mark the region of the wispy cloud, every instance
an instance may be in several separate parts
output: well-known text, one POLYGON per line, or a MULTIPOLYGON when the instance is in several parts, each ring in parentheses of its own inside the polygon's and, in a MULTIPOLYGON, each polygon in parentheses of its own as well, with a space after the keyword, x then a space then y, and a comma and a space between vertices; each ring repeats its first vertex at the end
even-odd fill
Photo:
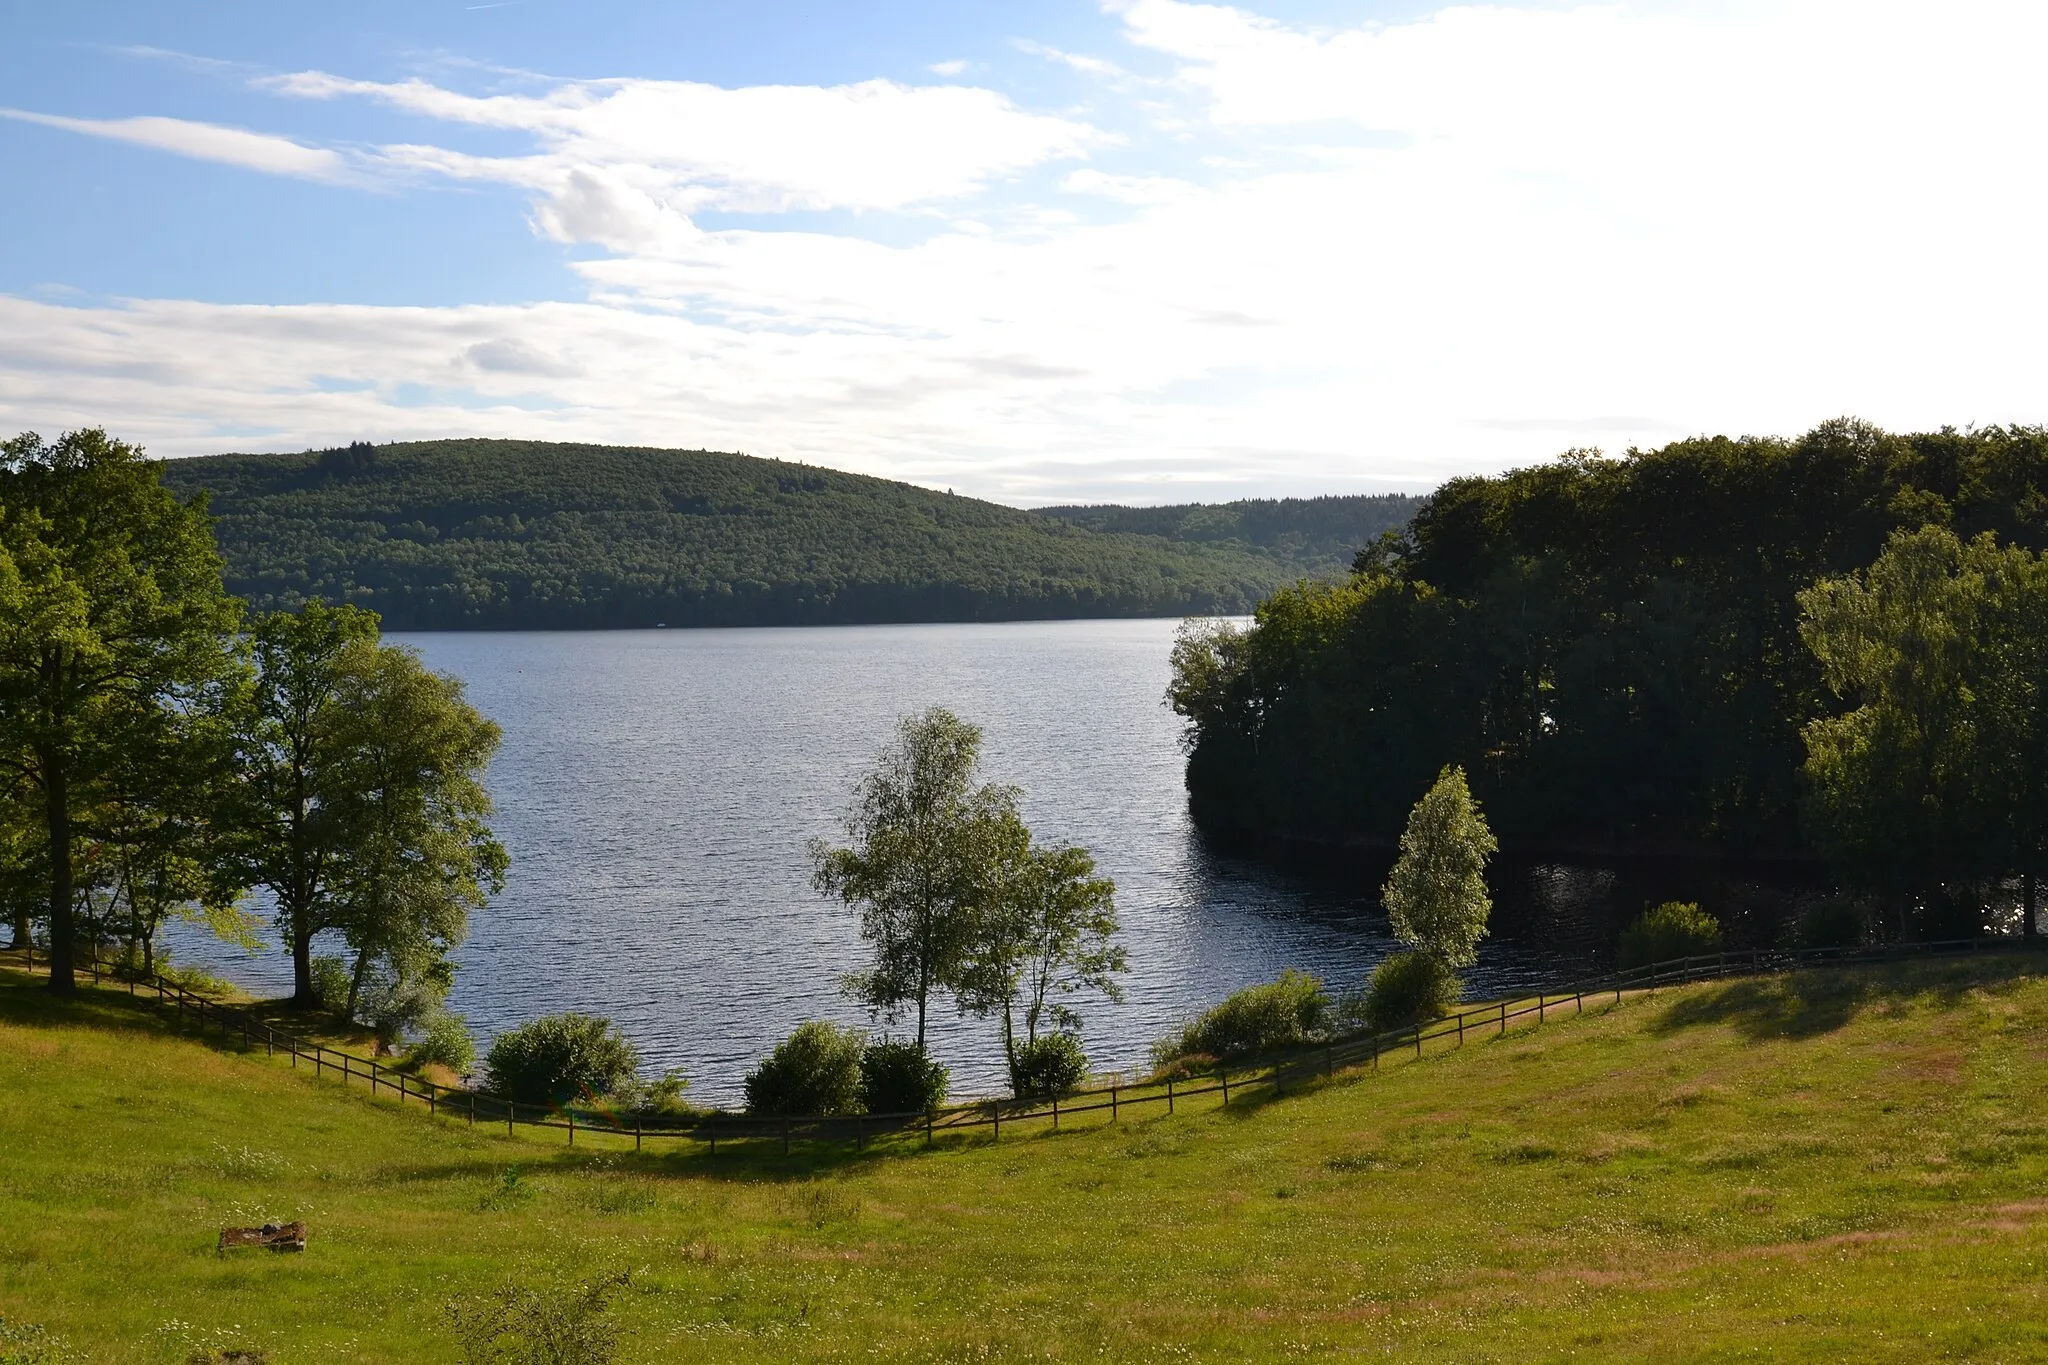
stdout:
POLYGON ((284 137, 214 124, 164 117, 136 117, 117 119, 88 119, 67 117, 0 107, 0 117, 94 137, 140 145, 195 159, 231 165, 268 174, 333 183, 351 183, 361 179, 349 161, 333 149, 308 146, 284 137))

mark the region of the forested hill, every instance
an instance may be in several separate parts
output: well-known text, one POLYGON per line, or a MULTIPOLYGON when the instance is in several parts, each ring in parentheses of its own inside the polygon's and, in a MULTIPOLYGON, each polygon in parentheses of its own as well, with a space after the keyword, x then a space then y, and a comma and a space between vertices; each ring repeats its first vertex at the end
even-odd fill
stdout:
POLYGON ((279 455, 226 455, 169 461, 164 480, 181 495, 208 491, 231 589, 262 610, 317 597, 374 607, 390 629, 622 627, 985 620, 1244 612, 1283 583, 1349 559, 1349 547, 1320 528, 1291 542, 1101 527, 860 475, 733 454, 493 440, 448 440, 279 455))
POLYGON ((1308 499, 1242 500, 1229 503, 1139 507, 1112 505, 1042 507, 1035 511, 1090 530, 1158 536, 1181 542, 1238 546, 1279 560, 1305 574, 1318 575, 1349 570, 1354 553, 1386 532, 1404 529, 1425 500, 1422 496, 1387 494, 1316 497, 1308 499))

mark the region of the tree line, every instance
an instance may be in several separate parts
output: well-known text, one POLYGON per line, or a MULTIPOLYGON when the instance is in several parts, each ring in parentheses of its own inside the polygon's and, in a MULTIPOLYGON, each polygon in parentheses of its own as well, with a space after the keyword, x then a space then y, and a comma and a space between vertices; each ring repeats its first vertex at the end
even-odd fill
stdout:
POLYGON ((171 918, 202 919, 227 936, 249 940, 265 914, 293 955, 295 1004, 321 1002, 314 939, 329 934, 346 946, 340 1007, 357 1016, 372 998, 407 1027, 427 1027, 446 995, 469 915, 500 885, 508 859, 487 825, 492 805, 481 781, 500 731, 465 701, 460 680, 428 671, 413 651, 381 643, 377 616, 359 608, 308 603, 296 610, 253 614, 227 592, 203 497, 181 500, 163 485, 162 466, 100 430, 80 430, 49 442, 27 432, 0 445, 0 896, 16 947, 45 938, 55 993, 74 991, 78 949, 117 945, 138 970, 153 970, 159 933, 171 918))
POLYGON ((1546 466, 1446 483, 1406 528, 1363 548, 1346 578, 1300 583, 1264 601, 1250 629, 1191 628, 1177 645, 1170 701, 1188 722, 1190 808, 1205 830, 1254 842, 1393 847, 1404 800, 1446 762, 1468 771, 1506 846, 1537 855, 1594 857, 1649 853, 1824 861, 1845 886, 1890 906, 1887 932, 1975 931, 1990 900, 2040 871, 2048 810, 2039 685, 2045 646, 2039 553, 2048 546, 2048 430, 2020 427, 1899 435, 1843 419, 1793 439, 1698 439, 1615 458, 1575 451, 1546 466))

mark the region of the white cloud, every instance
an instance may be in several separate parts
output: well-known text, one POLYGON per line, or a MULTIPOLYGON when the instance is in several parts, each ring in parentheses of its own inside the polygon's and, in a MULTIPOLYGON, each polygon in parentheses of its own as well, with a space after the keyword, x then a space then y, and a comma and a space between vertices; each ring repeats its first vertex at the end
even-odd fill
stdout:
POLYGON ((0 299, 0 428, 102 420, 167 452, 468 432, 737 448, 884 473, 1021 501, 1338 489, 1530 462, 1568 445, 1654 443, 1697 431, 1795 431, 1848 411, 1897 427, 2048 418, 2048 344, 2031 321, 2048 307, 2048 260, 2034 242, 2047 205, 2048 89, 2029 69, 2048 42, 2048 11, 2030 3, 1958 0, 1935 13, 1886 1, 1450 8, 1411 23, 1308 32, 1225 7, 1136 0, 1115 13, 1139 57, 1172 68, 1139 102, 1092 101, 1087 119, 1027 111, 989 90, 888 84, 743 90, 640 81, 586 82, 500 97, 303 73, 274 83, 296 97, 375 99, 448 124, 524 134, 515 154, 480 156, 435 139, 375 153, 383 170, 524 187, 539 232, 605 250, 575 261, 588 301, 517 308, 225 308, 154 300, 96 310, 0 299), (929 236, 890 246, 833 226, 706 230, 704 210, 822 208, 928 215, 929 236))
POLYGON ((972 64, 963 59, 952 59, 928 65, 926 69, 933 74, 945 77, 956 77, 966 73, 972 64))
POLYGON ((345 157, 333 150, 307 146, 286 138, 208 123, 165 117, 137 117, 117 119, 72 118, 0 107, 0 118, 32 123, 99 138, 130 143, 196 159, 232 165, 269 174, 336 183, 357 179, 345 157))
POLYGON ((532 134, 539 151, 519 158, 463 156, 433 148, 386 149, 400 163, 472 179, 497 179, 570 199, 542 223, 560 227, 592 216, 689 214, 707 208, 760 212, 834 209, 895 210, 968 195, 1010 175, 1050 161, 1079 158, 1110 139, 1072 119, 1023 111, 995 91, 955 85, 908 86, 880 79, 836 87, 764 86, 730 89, 692 82, 621 80, 565 84, 538 95, 467 96, 420 81, 375 83, 304 71, 263 81, 264 89, 302 98, 362 97, 438 120, 532 134), (594 211, 593 193, 613 202, 594 211))

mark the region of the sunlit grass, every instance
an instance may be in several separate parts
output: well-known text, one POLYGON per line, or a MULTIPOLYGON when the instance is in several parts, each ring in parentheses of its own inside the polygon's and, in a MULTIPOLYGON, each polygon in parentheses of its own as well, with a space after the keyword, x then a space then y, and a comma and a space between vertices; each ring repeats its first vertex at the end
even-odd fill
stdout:
POLYGON ((0 1318, 46 1326, 91 1360, 171 1361, 236 1341, 266 1348, 273 1362, 454 1359, 444 1304, 456 1293, 634 1272, 619 1308, 629 1360, 1286 1358, 1351 1353, 1427 1360, 2032 1358, 2048 1349, 2043 1263, 2048 1244, 2048 989, 2023 958, 1897 965, 1700 986, 1571 1015, 1273 1100, 1261 1093, 1125 1112, 1018 1124, 924 1146, 911 1135, 853 1148, 765 1143, 632 1149, 631 1137, 476 1129, 266 1060, 174 1036, 153 1008, 104 991, 59 1008, 13 973, 0 984, 0 1318), (312 1226, 304 1256, 214 1252, 220 1225, 297 1216, 312 1226))

